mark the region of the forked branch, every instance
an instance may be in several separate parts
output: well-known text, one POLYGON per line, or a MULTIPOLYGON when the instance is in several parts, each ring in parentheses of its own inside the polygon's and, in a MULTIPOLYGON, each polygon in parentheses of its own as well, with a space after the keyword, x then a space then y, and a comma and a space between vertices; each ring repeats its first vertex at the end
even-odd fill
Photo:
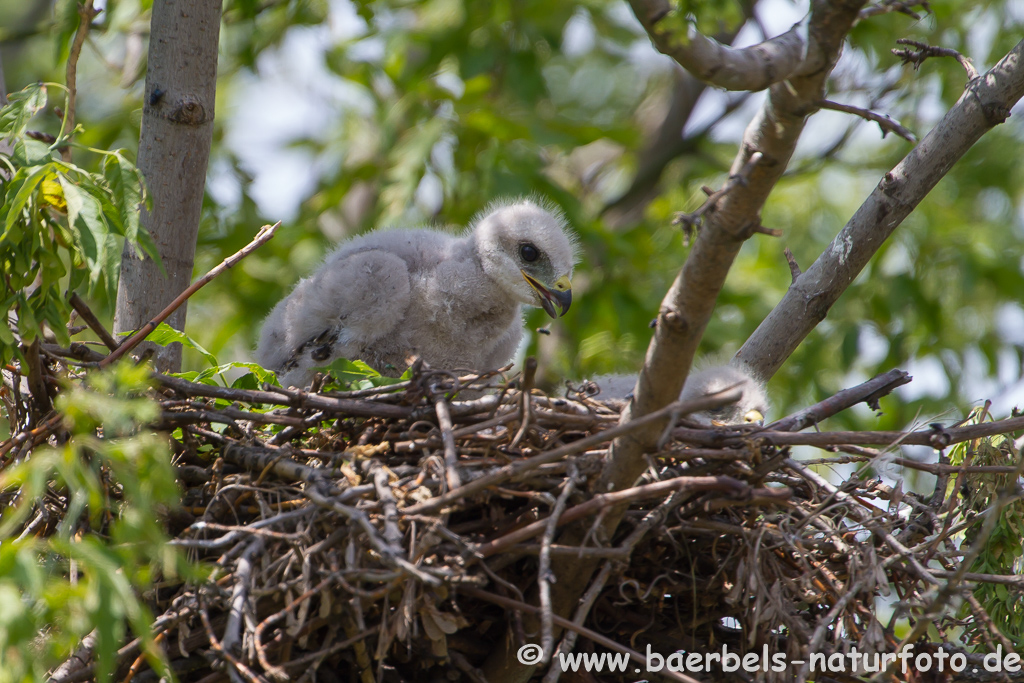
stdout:
POLYGON ((969 82, 979 77, 979 75, 971 60, 959 52, 950 48, 931 46, 925 43, 908 39, 897 39, 897 44, 913 46, 917 50, 905 49, 893 49, 892 53, 900 58, 904 64, 912 64, 916 70, 928 57, 952 57, 958 61, 967 73, 969 82))
POLYGON ((736 354, 736 360, 749 371, 766 380, 773 375, 803 340, 826 316, 831 307, 886 240, 963 155, 987 132, 1007 118, 1010 110, 1024 95, 1024 44, 1022 40, 983 77, 972 80, 958 102, 913 150, 887 174, 821 255, 797 280, 778 304, 736 354))

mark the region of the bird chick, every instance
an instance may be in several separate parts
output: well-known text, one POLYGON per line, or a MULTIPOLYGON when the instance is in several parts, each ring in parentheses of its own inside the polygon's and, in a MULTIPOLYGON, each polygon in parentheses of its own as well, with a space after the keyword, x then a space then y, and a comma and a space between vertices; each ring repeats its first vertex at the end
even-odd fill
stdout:
POLYGON ((689 375, 680 394, 680 401, 696 400, 729 389, 739 389, 742 395, 736 402, 717 408, 691 414, 689 418, 705 427, 748 424, 763 424, 768 408, 767 395, 762 385, 752 377, 738 368, 731 365, 723 365, 708 368, 689 375))
MULTIPOLYGON (((745 372, 731 365, 721 365, 694 372, 689 375, 680 394, 680 401, 690 401, 703 398, 722 391, 735 388, 741 390, 741 397, 734 403, 717 408, 693 413, 688 416, 690 420, 705 427, 748 424, 763 424, 769 406, 766 393, 762 385, 745 372)), ((631 397, 637 378, 631 375, 613 375, 596 378, 594 382, 601 388, 600 397, 617 402, 631 397)))
POLYGON ((338 247, 312 276, 301 281, 271 312, 264 323, 256 353, 258 363, 277 372, 282 386, 306 386, 312 377, 313 369, 340 358, 361 359, 383 374, 397 376, 406 368, 406 359, 415 354, 435 368, 490 370, 510 362, 523 336, 522 305, 542 307, 553 319, 567 313, 572 300, 570 279, 576 259, 575 237, 559 212, 525 199, 491 205, 462 236, 431 229, 395 229, 374 231, 349 240, 338 247))

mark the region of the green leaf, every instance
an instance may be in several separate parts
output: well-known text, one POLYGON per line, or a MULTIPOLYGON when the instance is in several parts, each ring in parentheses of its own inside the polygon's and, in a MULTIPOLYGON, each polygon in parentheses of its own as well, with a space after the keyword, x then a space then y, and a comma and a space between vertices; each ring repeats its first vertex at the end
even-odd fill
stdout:
POLYGON ((390 385, 399 383, 408 379, 408 370, 402 377, 398 378, 384 376, 361 360, 350 360, 341 358, 332 362, 329 366, 316 368, 321 371, 326 372, 338 383, 333 387, 329 385, 325 388, 330 389, 334 388, 344 390, 357 390, 390 385))
POLYGON ((206 350, 193 339, 184 333, 175 329, 165 323, 162 323, 147 337, 147 341, 151 341, 159 345, 164 346, 174 343, 180 343, 187 347, 195 350, 203 356, 210 364, 216 368, 219 364, 215 356, 206 350))
POLYGON ((233 388, 258 389, 264 384, 279 385, 276 373, 265 369, 256 363, 235 362, 230 364, 230 367, 247 369, 251 371, 237 379, 231 384, 233 388))
POLYGON ((104 275, 104 271, 108 264, 111 249, 110 232, 99 203, 95 197, 84 191, 63 174, 57 174, 68 206, 68 221, 90 274, 90 287, 94 287, 104 275))
POLYGON ((47 89, 44 84, 36 83, 28 86, 22 90, 9 96, 9 102, 0 112, 0 137, 7 137, 18 138, 22 137, 30 119, 47 104, 47 89))
POLYGON ((142 197, 141 176, 136 167, 119 152, 113 152, 105 157, 103 170, 111 191, 118 218, 117 227, 128 243, 134 248, 137 244, 140 226, 139 213, 142 197))
POLYGON ((55 23, 52 32, 56 37, 55 50, 56 63, 66 62, 70 51, 71 41, 79 25, 80 17, 78 10, 78 0, 59 0, 54 10, 55 23))
POLYGON ((50 146, 47 143, 29 138, 23 138, 17 140, 13 148, 12 158, 19 166, 37 166, 46 163, 52 159, 52 154, 50 146))
POLYGON ((22 170, 11 180, 11 188, 19 187, 14 197, 5 203, 4 209, 7 213, 5 221, 4 233, 0 238, 0 244, 4 241, 14 224, 22 219, 22 212, 39 183, 54 169, 51 164, 36 169, 23 180, 18 187, 18 177, 22 175, 22 170))

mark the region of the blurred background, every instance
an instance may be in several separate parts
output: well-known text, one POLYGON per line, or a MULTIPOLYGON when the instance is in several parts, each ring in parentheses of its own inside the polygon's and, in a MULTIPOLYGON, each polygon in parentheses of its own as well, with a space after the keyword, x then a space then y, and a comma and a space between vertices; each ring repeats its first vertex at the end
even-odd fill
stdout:
MULTIPOLYGON (((275 239, 200 292, 189 304, 187 332, 223 362, 249 359, 263 316, 342 239, 380 225, 465 225, 494 198, 539 193, 561 206, 582 240, 571 313, 556 322, 531 309, 527 328, 550 327, 550 336, 533 333, 526 353, 538 355, 548 388, 600 374, 634 372, 640 367, 661 298, 688 254, 681 232, 670 224, 676 211, 692 211, 703 202, 702 184, 718 188, 725 179, 742 133, 764 96, 704 89, 653 48, 625 1, 470 0, 225 0, 215 134, 195 269, 200 275, 248 242, 262 223, 285 222, 275 239)), ((983 138, 911 216, 769 385, 776 418, 894 366, 909 370, 915 381, 883 402, 884 416, 862 407, 833 419, 833 427, 887 429, 963 417, 970 406, 992 398, 997 417, 1024 403, 1021 369, 1024 356, 1024 170, 1019 162, 1023 130, 1016 114, 983 138)), ((743 246, 701 347, 710 360, 727 360, 783 295, 791 280, 783 249, 788 246, 803 269, 809 266, 881 178, 913 145, 849 115, 826 111, 813 115, 788 172, 764 208, 764 225, 785 231, 780 239, 757 235, 743 246)), ((931 59, 916 72, 890 53, 898 38, 907 37, 963 51, 983 73, 1020 39, 1024 25, 1024 2, 938 0, 918 19, 896 12, 865 19, 855 28, 830 86, 829 98, 886 113, 922 137, 962 94, 967 77, 954 59, 931 59)), ((151 1, 106 0, 79 64, 79 142, 95 147, 137 150, 151 1)), ((8 93, 36 81, 61 81, 76 9, 75 0, 0 0, 0 53, 8 93)), ((749 0, 742 2, 690 2, 703 30, 738 45, 750 45, 787 30, 807 12, 807 2, 749 0)), ((60 124, 51 110, 32 125, 54 133, 60 124)), ((105 321, 112 320, 112 301, 92 300, 105 321)), ((185 369, 206 367, 201 355, 186 352, 185 369)), ((76 162, 89 166, 89 153, 76 150, 76 162)))

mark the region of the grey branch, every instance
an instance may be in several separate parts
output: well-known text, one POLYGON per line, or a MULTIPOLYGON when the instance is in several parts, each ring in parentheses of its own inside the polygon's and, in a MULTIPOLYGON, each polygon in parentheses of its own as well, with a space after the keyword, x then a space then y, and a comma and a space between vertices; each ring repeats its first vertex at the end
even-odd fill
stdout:
POLYGON ((970 82, 979 77, 979 75, 971 60, 959 52, 950 48, 937 47, 909 39, 897 39, 897 44, 907 45, 917 48, 917 50, 905 49, 893 49, 892 53, 901 58, 904 64, 911 63, 916 70, 924 60, 930 57, 951 57, 956 59, 966 71, 970 82))
MULTIPOLYGON (((746 132, 729 174, 737 176, 757 152, 764 157, 751 169, 745 183, 724 194, 705 218, 685 265, 665 297, 634 397, 623 412, 619 428, 647 419, 678 397, 728 271, 743 243, 760 225, 759 215, 767 197, 784 172, 799 139, 807 114, 815 109, 846 35, 865 3, 861 0, 814 1, 809 18, 785 35, 744 50, 728 50, 695 33, 683 48, 678 46, 684 37, 671 34, 662 22, 670 12, 666 0, 631 0, 631 5, 657 47, 673 57, 698 77, 731 90, 770 87, 768 98, 746 132), (814 35, 814 46, 806 45, 805 36, 814 35)), ((631 488, 646 466, 644 454, 654 447, 664 428, 667 416, 617 437, 594 489, 600 493, 631 488)), ((553 567, 560 581, 552 587, 552 607, 555 614, 570 614, 597 566, 595 558, 583 558, 567 562, 557 557, 553 567)), ((498 647, 484 668, 493 682, 526 681, 533 669, 516 663, 513 653, 498 647)), ((596 535, 609 538, 623 516, 621 505, 605 512, 596 535)), ((579 541, 568 530, 564 542, 579 541)))
POLYGON ((794 77, 812 73, 827 66, 831 60, 830 49, 820 43, 821 37, 808 29, 809 16, 785 33, 756 45, 744 48, 732 48, 698 32, 691 22, 682 16, 681 10, 673 8, 668 0, 630 0, 631 7, 659 51, 673 58, 696 78, 709 84, 733 91, 759 91, 794 77))
POLYGON ((906 2, 898 0, 881 0, 883 1, 866 8, 860 12, 860 19, 866 19, 875 16, 896 12, 904 14, 916 20, 920 20, 922 16, 912 9, 919 6, 927 13, 931 11, 928 2, 906 2))
POLYGON ((755 166, 762 160, 763 156, 760 152, 754 152, 749 157, 739 172, 730 175, 729 179, 719 190, 715 191, 707 187, 701 188, 709 197, 698 209, 691 213, 677 212, 672 222, 673 225, 681 225, 684 233, 685 244, 688 244, 702 224, 706 215, 714 211, 722 198, 736 187, 746 185, 755 166))
MULTIPOLYGON (((634 399, 623 412, 622 423, 650 413, 673 401, 678 396, 729 269, 745 239, 760 225, 759 214, 769 194, 784 172, 804 126, 806 113, 820 100, 830 69, 824 69, 813 75, 773 86, 764 105, 747 130, 729 175, 744 176, 745 182, 732 187, 717 200, 714 211, 707 214, 687 260, 663 301, 634 399), (761 159, 744 173, 745 169, 759 153, 761 159)), ((627 438, 618 438, 597 487, 600 491, 631 486, 644 468, 642 454, 646 448, 656 443, 662 423, 627 438)), ((811 28, 834 64, 845 36, 863 3, 856 0, 833 3, 815 3, 810 19, 811 28)))
POLYGON ((736 360, 753 374, 765 379, 770 378, 821 320, 885 241, 949 170, 986 132, 1006 119, 1012 106, 1024 96, 1024 42, 1020 42, 982 78, 972 80, 958 102, 913 150, 886 175, 829 246, 788 291, 780 302, 736 354, 736 360))
MULTIPOLYGON (((157 261, 136 258, 133 248, 127 243, 123 252, 114 326, 115 334, 132 331, 142 326, 188 285, 191 278, 214 125, 218 43, 221 21, 221 3, 209 0, 190 3, 187 12, 172 0, 157 0, 152 3, 151 35, 147 64, 146 85, 137 165, 145 178, 153 209, 141 211, 140 221, 158 246, 166 276, 157 261), (161 97, 153 97, 157 91, 164 93, 161 97)), ((157 348, 155 364, 160 371, 180 369, 182 347, 176 344, 157 348)), ((184 329, 186 306, 181 306, 167 320, 174 329, 184 329)))
POLYGON ((916 142, 916 138, 911 131, 887 116, 862 108, 823 99, 819 104, 822 108, 852 114, 874 122, 878 124, 884 137, 887 133, 891 132, 911 142, 916 142))

